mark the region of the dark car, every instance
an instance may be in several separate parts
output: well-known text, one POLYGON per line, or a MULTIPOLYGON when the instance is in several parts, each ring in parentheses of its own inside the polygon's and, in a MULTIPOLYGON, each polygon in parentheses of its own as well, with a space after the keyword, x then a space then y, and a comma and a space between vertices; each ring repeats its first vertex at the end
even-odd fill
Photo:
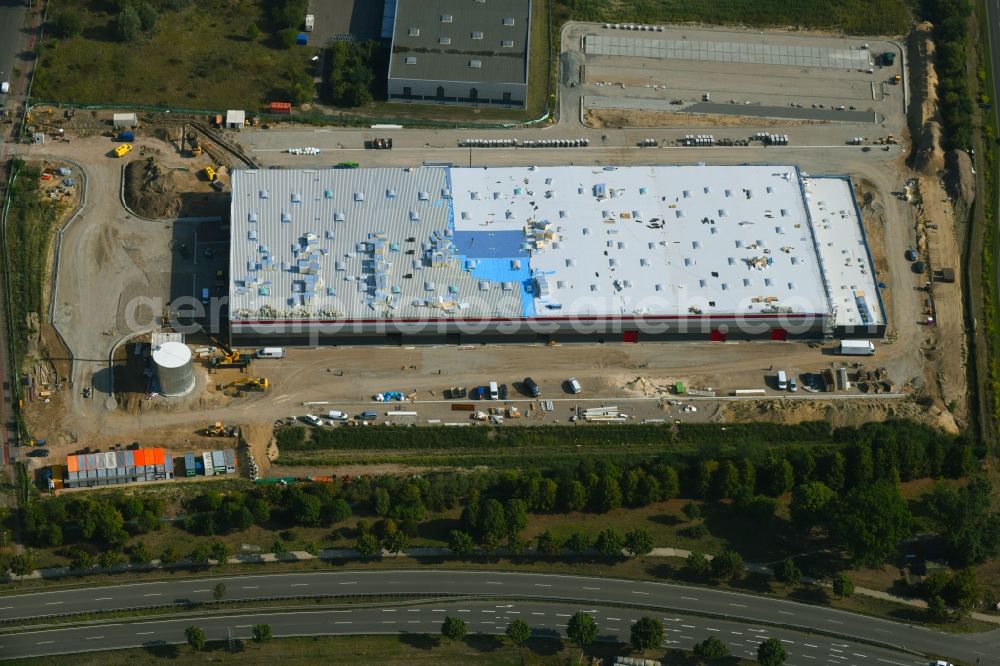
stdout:
POLYGON ((474 400, 481 400, 485 399, 489 392, 488 388, 484 386, 479 386, 470 391, 470 398, 474 400))
POLYGON ((500 384, 498 388, 498 396, 500 400, 507 400, 508 396, 508 386, 505 384, 500 384))
POLYGON ((523 382, 526 389, 532 397, 539 397, 541 392, 540 388, 534 380, 530 377, 525 377, 523 382))
POLYGON ((917 261, 918 255, 915 249, 910 248, 906 250, 904 255, 907 261, 917 261))
POLYGON ((50 451, 47 449, 33 449, 27 453, 27 457, 47 457, 50 455, 50 451))

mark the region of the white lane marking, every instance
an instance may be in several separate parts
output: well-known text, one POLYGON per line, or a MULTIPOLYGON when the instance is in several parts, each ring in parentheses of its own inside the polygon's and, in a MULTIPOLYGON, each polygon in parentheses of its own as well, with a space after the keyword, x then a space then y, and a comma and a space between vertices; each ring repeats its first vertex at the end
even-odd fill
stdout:
POLYGON ((161 594, 159 593, 152 593, 143 595, 145 597, 161 596, 161 594))
POLYGON ((731 634, 738 635, 742 635, 742 632, 730 631, 731 634))
POLYGON ((802 654, 804 655, 799 655, 807 658, 812 659, 816 659, 816 657, 814 656, 808 655, 802 654))
POLYGON ((535 615, 542 616, 546 614, 542 612, 533 612, 530 614, 535 615))
POLYGON ((853 655, 854 656, 864 658, 868 658, 868 656, 863 654, 856 653, 852 653, 853 655))
POLYGON ((243 586, 242 589, 258 589, 258 586, 243 586))
POLYGON ((685 600, 694 601, 698 601, 698 599, 697 598, 685 597, 682 596, 681 599, 685 600))
POLYGON ((382 624, 395 624, 395 621, 394 621, 388 620, 390 621, 382 621, 382 624))
POLYGON ((396 609, 381 609, 381 612, 396 612, 396 609))
POLYGON ((715 632, 719 631, 719 629, 710 627, 706 627, 706 631, 711 631, 715 632))
POLYGON ((203 589, 199 590, 195 590, 192 592, 197 593, 202 593, 211 591, 207 589, 206 589, 203 589))
POLYGON ((152 631, 147 631, 149 632, 137 632, 136 635, 150 635, 154 633, 156 633, 152 631))
POLYGON ((728 604, 731 606, 738 607, 746 608, 746 606, 742 604, 732 603, 728 604))
POLYGON ((836 652, 841 653, 844 651, 834 648, 831 647, 830 650, 832 652, 836 652))
POLYGON ((337 621, 333 623, 336 624, 352 624, 352 622, 350 621, 337 621))
POLYGON ((485 584, 496 585, 502 585, 502 583, 501 582, 489 581, 485 581, 485 584))
POLYGON ((251 627, 251 625, 235 625, 235 628, 247 628, 251 627))
POLYGON ((0 607, 0 610, 9 610, 15 608, 12 606, 9 606, 5 607, 0 607))
POLYGON ((63 603, 62 601, 59 601, 55 602, 46 602, 46 605, 59 605, 63 603))
POLYGON ((763 633, 767 630, 762 629, 748 628, 747 628, 748 631, 758 633, 763 633))
POLYGON ((541 584, 537 583, 533 585, 537 587, 551 587, 551 585, 549 584, 541 584))
POLYGON ((308 584, 306 583, 294 583, 290 585, 291 587, 308 586, 308 584))
POLYGON ((587 590, 597 591, 601 589, 597 587, 582 587, 582 589, 587 590))
MULTIPOLYGON (((567 614, 558 614, 557 612, 556 617, 571 617, 571 615, 567 614)), ((609 618, 607 619, 611 619, 613 618, 609 618)))
POLYGON ((650 593, 643 591, 632 591, 633 594, 647 595, 650 593))
POLYGON ((461 609, 463 610, 458 610, 459 613, 467 613, 471 612, 471 610, 465 609, 461 609))
POLYGON ((446 610, 444 609, 432 609, 431 613, 432 612, 446 612, 446 610))
POLYGON ((605 618, 610 621, 621 621, 621 618, 613 617, 608 616, 610 617, 605 618))
POLYGON ((95 601, 101 601, 112 600, 112 598, 110 597, 103 597, 101 598, 96 598, 95 601))
POLYGON ((794 615, 794 613, 786 611, 779 611, 781 610, 777 611, 782 614, 789 615, 794 615))
POLYGON ((35 644, 40 645, 50 644, 54 643, 54 641, 40 641, 35 644))
POLYGON ((412 621, 407 621, 407 623, 419 623, 422 621, 420 620, 410 620, 412 621))
POLYGON ((694 638, 689 636, 683 636, 683 635, 679 638, 690 640, 694 640, 694 638))
POLYGON ((357 584, 357 581, 349 581, 347 582, 341 582, 338 584, 343 585, 350 585, 357 584))
POLYGON ((691 625, 682 624, 681 626, 685 628, 696 628, 695 626, 691 625))
POLYGON ((84 640, 99 640, 105 638, 102 636, 94 636, 90 637, 84 637, 84 640))
POLYGON ((829 619, 825 620, 830 623, 843 624, 843 622, 835 620, 829 619))
POLYGON ((421 609, 408 609, 407 613, 408 612, 421 612, 421 609))
POLYGON ((795 642, 790 640, 782 639, 779 641, 790 644, 795 644, 795 642))
POLYGON ((906 666, 906 665, 902 663, 889 660, 887 660, 880 658, 875 658, 879 661, 886 663, 893 664, 897 666, 906 666))
POLYGON ((807 647, 812 648, 818 648, 818 646, 817 645, 807 644, 803 644, 807 647))

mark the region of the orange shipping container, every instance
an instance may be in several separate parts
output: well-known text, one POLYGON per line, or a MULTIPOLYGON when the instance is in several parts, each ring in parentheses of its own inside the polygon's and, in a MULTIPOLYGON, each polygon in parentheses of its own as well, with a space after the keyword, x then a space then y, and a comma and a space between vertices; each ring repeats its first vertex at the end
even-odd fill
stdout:
POLYGON ((145 450, 141 449, 137 449, 134 451, 134 455, 135 463, 136 467, 144 466, 146 465, 145 458, 145 450))
POLYGON ((154 463, 156 465, 165 465, 165 454, 164 449, 160 448, 156 448, 154 451, 155 460, 154 463))
POLYGON ((74 454, 67 457, 67 470, 70 472, 77 472, 79 471, 77 458, 74 454))

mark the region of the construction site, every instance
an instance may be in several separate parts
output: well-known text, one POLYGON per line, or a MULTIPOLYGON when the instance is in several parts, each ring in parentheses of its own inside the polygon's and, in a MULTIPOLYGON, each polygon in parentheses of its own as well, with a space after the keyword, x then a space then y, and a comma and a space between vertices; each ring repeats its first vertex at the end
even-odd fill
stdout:
MULTIPOLYGON (((135 441, 179 454, 247 445, 257 470, 279 455, 271 442, 274 425, 313 416, 326 428, 355 424, 496 427, 613 422, 776 421, 826 420, 838 426, 906 416, 955 432, 968 416, 955 218, 969 210, 968 155, 953 158, 967 166, 951 175, 965 190, 937 177, 945 157, 935 143, 908 134, 906 113, 930 115, 924 100, 908 108, 908 78, 934 76, 926 63, 884 59, 893 46, 869 40, 823 44, 825 58, 867 58, 873 72, 778 60, 744 63, 764 77, 742 76, 737 66, 712 60, 712 71, 686 89, 650 67, 701 68, 715 47, 689 53, 612 51, 587 36, 616 34, 612 27, 569 24, 563 33, 559 120, 546 129, 323 129, 287 122, 229 127, 221 119, 139 114, 127 154, 113 156, 123 137, 110 112, 33 110, 43 140, 24 148, 25 159, 71 168, 70 180, 86 189, 86 208, 70 197, 55 257, 49 321, 60 336, 43 337, 24 374, 47 394, 26 401, 27 424, 55 461, 84 445, 99 449, 135 441), (594 125, 587 114, 595 94, 686 100, 665 121, 594 125), (617 325, 575 339, 568 328, 519 338, 488 335, 511 320, 613 318, 617 325), (736 319, 772 306, 818 316, 801 336, 782 324, 740 336, 736 319), (366 334, 367 319, 392 328, 411 316, 433 326, 468 319, 472 332, 444 330, 429 338, 366 334), (740 100, 817 112, 816 117, 739 114, 705 132, 704 122, 723 114, 700 103, 737 106, 740 100), (645 335, 634 322, 646 316, 699 316, 711 319, 693 335, 645 335), (283 335, 267 328, 281 318, 307 329, 310 322, 362 321, 360 336, 283 335), (873 358, 838 354, 837 336, 873 339, 873 358), (787 100, 781 78, 803 70, 824 72, 832 82, 807 81, 787 100), (629 61, 652 82, 606 86, 629 61), (471 397, 494 382, 505 389, 496 403, 471 397), (375 138, 391 139, 392 150, 366 149, 375 138), (257 356, 272 344, 288 347, 282 356, 257 356), (778 372, 795 380, 796 392, 778 384, 778 372), (715 140, 685 145, 685 137, 703 134, 715 140), (540 396, 523 389, 526 376, 538 384, 540 396), (781 134, 787 143, 764 142, 759 136, 781 134), (864 86, 878 98, 860 104, 864 86), (907 166, 914 153, 927 168, 907 166)), ((792 45, 804 36, 721 31, 703 43, 792 45)))

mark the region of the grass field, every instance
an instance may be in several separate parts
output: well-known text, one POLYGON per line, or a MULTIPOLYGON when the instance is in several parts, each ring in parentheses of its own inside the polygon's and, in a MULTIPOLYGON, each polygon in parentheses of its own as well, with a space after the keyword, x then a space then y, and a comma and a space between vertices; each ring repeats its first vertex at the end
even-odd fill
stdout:
POLYGON ((226 2, 191 2, 183 9, 162 11, 153 33, 125 45, 114 38, 114 15, 110 11, 110 3, 99 0, 51 0, 48 12, 72 7, 84 21, 82 35, 68 39, 44 38, 39 48, 39 58, 32 91, 36 100, 99 104, 144 104, 175 108, 200 109, 257 108, 263 100, 289 98, 283 86, 291 70, 305 71, 317 49, 312 47, 276 48, 271 45, 272 36, 264 32, 254 41, 246 36, 251 22, 265 30, 260 1, 226 2))
MULTIPOLYGON (((223 644, 210 643, 204 653, 194 653, 186 646, 159 646, 148 648, 19 660, 10 663, 28 665, 103 666, 108 663, 142 666, 152 663, 186 664, 211 662, 227 664, 274 663, 311 666, 328 663, 398 666, 474 663, 478 666, 551 666, 576 663, 580 653, 576 647, 557 639, 531 639, 521 651, 505 638, 475 634, 455 643, 436 635, 412 634, 403 636, 389 635, 312 637, 277 639, 262 645, 249 644, 243 652, 228 652, 223 644)), ((585 655, 599 659, 631 653, 629 647, 612 643, 597 643, 587 648, 585 655)), ((679 651, 649 651, 649 655, 661 660, 665 666, 688 666, 691 662, 689 656, 679 651)), ((726 661, 727 666, 744 666, 749 663, 742 660, 726 661)))

